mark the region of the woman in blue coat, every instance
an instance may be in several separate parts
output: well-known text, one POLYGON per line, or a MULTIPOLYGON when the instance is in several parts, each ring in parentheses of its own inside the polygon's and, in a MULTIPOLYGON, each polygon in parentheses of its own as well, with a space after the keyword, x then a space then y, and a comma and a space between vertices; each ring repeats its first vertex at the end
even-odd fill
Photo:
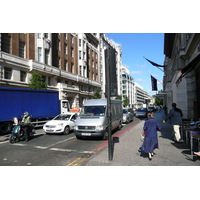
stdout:
POLYGON ((161 127, 158 122, 154 119, 154 113, 148 113, 147 118, 148 116, 148 120, 146 120, 143 128, 144 132, 146 132, 143 144, 141 150, 149 154, 149 160, 152 160, 152 156, 155 154, 153 153, 156 148, 158 148, 158 140, 157 131, 161 131, 161 127))

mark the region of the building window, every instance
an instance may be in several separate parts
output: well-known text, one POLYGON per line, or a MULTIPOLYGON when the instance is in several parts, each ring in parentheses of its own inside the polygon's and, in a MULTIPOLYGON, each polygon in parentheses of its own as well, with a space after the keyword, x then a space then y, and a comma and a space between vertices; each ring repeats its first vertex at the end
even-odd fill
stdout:
POLYGON ((51 84, 51 79, 52 78, 48 77, 48 86, 52 85, 51 84))
POLYGON ((48 64, 49 56, 49 50, 45 49, 45 64, 47 64, 48 66, 49 62, 48 64))
POLYGON ((71 57, 74 57, 74 50, 71 46, 71 57))
POLYGON ((68 47, 67 44, 64 44, 64 53, 67 54, 68 53, 67 48, 68 47))
POLYGON ((73 43, 73 35, 71 35, 71 43, 73 43))
POLYGON ((71 63, 71 73, 74 73, 74 65, 75 64, 71 63))
POLYGON ((11 79, 12 75, 12 69, 10 68, 4 67, 4 79, 11 79))
POLYGON ((44 38, 48 38, 48 33, 44 33, 44 38))
POLYGON ((60 50, 60 42, 57 38, 56 42, 56 46, 57 50, 60 50))
POLYGON ((37 35, 39 40, 40 38, 41 40, 41 33, 39 33, 37 35))
POLYGON ((79 47, 81 47, 81 41, 83 40, 79 39, 79 47))
POLYGON ((26 74, 28 74, 24 71, 20 71, 20 81, 22 82, 26 82, 26 74))
POLYGON ((64 64, 64 70, 67 71, 67 65, 68 63, 65 59, 64 64))
POLYGON ((60 58, 58 56, 57 61, 57 66, 59 69, 60 65, 60 58))
POLYGON ((79 58, 81 61, 81 51, 79 51, 79 58))
POLYGON ((42 76, 42 81, 45 82, 46 82, 46 76, 42 76))
POLYGON ((67 35, 69 34, 65 33, 64 34, 65 40, 67 40, 67 35))
POLYGON ((25 43, 20 41, 19 44, 19 57, 20 57, 24 58, 25 50, 25 43))
POLYGON ((10 53, 10 39, 11 37, 6 34, 2 34, 2 39, 1 37, 2 43, 1 50, 7 53, 10 53))
POLYGON ((79 66, 79 75, 82 75, 82 66, 79 66))
POLYGON ((38 47, 38 62, 42 62, 42 48, 40 47, 38 47))

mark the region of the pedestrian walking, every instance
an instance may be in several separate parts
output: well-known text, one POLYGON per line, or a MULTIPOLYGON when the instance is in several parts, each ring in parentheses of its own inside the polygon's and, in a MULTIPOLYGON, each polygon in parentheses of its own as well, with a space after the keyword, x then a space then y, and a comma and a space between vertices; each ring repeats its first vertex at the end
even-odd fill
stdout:
POLYGON ((158 145, 158 138, 157 131, 161 131, 161 127, 159 123, 154 119, 154 113, 152 112, 153 113, 148 113, 147 117, 149 118, 145 121, 143 129, 145 133, 145 136, 144 141, 141 150, 147 153, 148 153, 149 157, 149 161, 150 159, 151 161, 154 154, 154 150, 159 148, 158 145))
POLYGON ((164 121, 163 119, 163 123, 167 123, 166 122, 169 118, 170 120, 171 125, 172 123, 174 135, 175 139, 174 137, 175 142, 181 143, 184 141, 181 139, 180 130, 180 126, 182 123, 182 119, 183 113, 182 115, 182 110, 176 107, 176 103, 172 103, 172 108, 169 113, 166 117, 164 121))

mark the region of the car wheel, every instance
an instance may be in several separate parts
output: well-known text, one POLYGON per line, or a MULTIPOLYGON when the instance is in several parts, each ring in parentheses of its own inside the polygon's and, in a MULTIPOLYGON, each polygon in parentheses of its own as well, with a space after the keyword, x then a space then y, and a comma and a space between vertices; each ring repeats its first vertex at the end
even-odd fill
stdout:
POLYGON ((108 130, 107 128, 104 134, 103 139, 103 140, 107 140, 108 138, 108 130))
POLYGON ((63 133, 65 135, 69 134, 70 130, 69 126, 66 126, 63 133))
POLYGON ((126 122, 128 124, 130 122, 129 117, 126 122))
POLYGON ((120 120, 120 122, 117 129, 120 130, 121 130, 122 126, 122 122, 120 120))

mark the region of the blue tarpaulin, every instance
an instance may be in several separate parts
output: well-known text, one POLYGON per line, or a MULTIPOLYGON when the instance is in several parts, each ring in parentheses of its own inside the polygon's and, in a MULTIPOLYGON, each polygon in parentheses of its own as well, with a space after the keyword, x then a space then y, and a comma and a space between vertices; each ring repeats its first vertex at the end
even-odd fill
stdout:
POLYGON ((55 117, 58 113, 59 115, 60 111, 59 96, 58 91, 44 90, 27 89, 15 88, 10 88, 0 87, 0 121, 9 121, 13 119, 13 117, 17 117, 20 119, 25 111, 26 111, 31 115, 33 119, 36 118, 44 118, 55 117))

